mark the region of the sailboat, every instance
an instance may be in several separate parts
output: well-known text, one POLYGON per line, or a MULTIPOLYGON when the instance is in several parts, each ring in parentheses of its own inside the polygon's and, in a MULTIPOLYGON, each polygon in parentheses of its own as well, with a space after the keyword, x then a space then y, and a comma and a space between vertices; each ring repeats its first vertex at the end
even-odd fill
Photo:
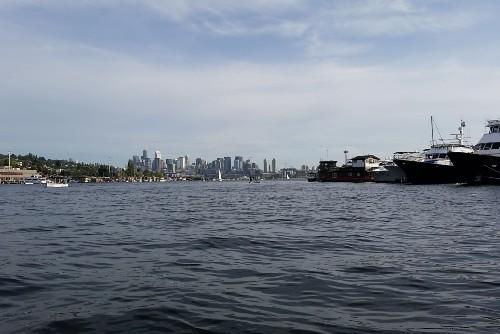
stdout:
POLYGON ((220 168, 218 171, 218 179, 217 179, 220 183, 222 180, 222 178, 220 168))
POLYGON ((289 180, 290 178, 287 172, 286 174, 286 179, 289 180))

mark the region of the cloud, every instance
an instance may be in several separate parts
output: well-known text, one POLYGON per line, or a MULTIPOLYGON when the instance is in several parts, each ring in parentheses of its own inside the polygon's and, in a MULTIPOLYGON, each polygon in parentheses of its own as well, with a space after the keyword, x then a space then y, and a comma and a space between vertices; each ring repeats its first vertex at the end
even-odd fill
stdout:
POLYGON ((48 155, 58 153, 83 159, 93 155, 126 161, 128 156, 144 147, 161 150, 165 156, 175 156, 186 153, 211 159, 219 156, 241 154, 259 159, 274 156, 290 165, 316 162, 326 146, 330 151, 330 157, 341 159, 343 149, 347 147, 353 153, 373 153, 385 156, 396 150, 421 149, 428 143, 428 117, 433 114, 444 131, 453 131, 461 118, 473 124, 473 137, 477 139, 485 118, 494 116, 500 100, 496 92, 500 84, 500 71, 497 67, 467 65, 456 61, 435 64, 431 67, 359 66, 342 64, 330 61, 284 63, 280 65, 237 62, 183 66, 143 62, 123 54, 57 41, 33 43, 26 39, 25 44, 16 46, 16 52, 5 54, 1 63, 0 98, 7 113, 3 117, 1 130, 5 147, 18 147, 48 155), (24 120, 22 138, 17 127, 11 127, 20 119, 24 120))
MULTIPOLYGON (((419 51, 411 61, 395 63, 386 54, 378 61, 350 62, 354 55, 367 54, 381 47, 380 40, 391 37, 396 26, 406 34, 443 29, 463 29, 464 25, 458 11, 448 14, 458 19, 454 26, 452 18, 435 25, 425 23, 425 18, 437 21, 446 13, 406 1, 378 1, 320 2, 316 9, 308 2, 292 1, 289 8, 276 2, 236 3, 221 0, 213 9, 204 2, 172 2, 173 9, 161 2, 147 3, 148 8, 165 20, 189 28, 179 30, 177 38, 204 42, 206 36, 216 35, 246 43, 249 36, 266 38, 270 35, 279 37, 280 46, 299 45, 303 47, 305 57, 294 57, 286 52, 279 54, 280 62, 268 61, 266 47, 260 47, 262 39, 247 48, 263 56, 257 61, 227 55, 235 46, 231 43, 222 46, 217 61, 208 61, 205 46, 196 49, 200 54, 195 60, 169 61, 172 54, 188 57, 192 54, 173 43, 160 50, 160 57, 153 59, 145 47, 141 54, 75 35, 54 34, 41 23, 38 30, 14 16, 0 24, 0 43, 4 46, 0 63, 0 96, 3 120, 0 126, 2 147, 11 150, 90 160, 111 156, 123 164, 129 156, 143 148, 160 149, 165 156, 191 155, 211 159, 219 156, 240 154, 260 159, 273 156, 291 165, 314 164, 329 148, 330 156, 341 160, 346 147, 352 154, 371 153, 386 156, 396 150, 421 149, 428 143, 428 118, 434 114, 443 133, 454 132, 460 118, 468 121, 473 141, 478 139, 485 119, 495 115, 500 99, 497 93, 500 84, 498 62, 465 61, 461 54, 464 48, 429 57, 419 51), (13 126, 22 120, 22 130, 13 126), (160 10, 171 10, 168 15, 160 10)), ((62 14, 71 6, 102 6, 96 1, 63 3, 62 14)), ((45 0, 37 5, 55 7, 60 3, 53 0, 45 0)), ((19 4, 4 5, 4 17, 19 4)), ((128 4, 145 8, 143 3, 129 0, 128 4)), ((142 36, 154 33, 149 25, 142 36)), ((104 31, 107 26, 103 23, 95 31, 104 31)), ((65 20, 56 31, 64 31, 65 20)), ((124 25, 115 29, 129 32, 124 25)), ((153 43, 163 43, 156 35, 153 43)), ((32 6, 26 0, 22 6, 32 6)))

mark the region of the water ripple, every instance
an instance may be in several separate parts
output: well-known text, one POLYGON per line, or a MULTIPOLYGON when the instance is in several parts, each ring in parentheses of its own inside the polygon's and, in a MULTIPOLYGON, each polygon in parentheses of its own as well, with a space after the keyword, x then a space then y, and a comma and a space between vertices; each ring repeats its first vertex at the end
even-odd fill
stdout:
POLYGON ((422 186, 370 184, 328 184, 297 182, 228 183, 190 182, 192 183, 75 185, 61 191, 49 191, 44 187, 0 186, 0 209, 0 327, 3 333, 388 333, 500 333, 500 253, 498 215, 499 187, 422 186))

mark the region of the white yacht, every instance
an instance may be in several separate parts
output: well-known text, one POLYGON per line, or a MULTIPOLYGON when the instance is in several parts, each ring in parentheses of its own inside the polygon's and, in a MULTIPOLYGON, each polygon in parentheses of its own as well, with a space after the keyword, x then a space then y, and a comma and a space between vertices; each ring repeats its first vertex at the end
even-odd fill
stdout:
POLYGON ((500 184, 500 119, 486 121, 486 125, 488 132, 483 135, 479 141, 474 147, 473 153, 453 152, 449 152, 448 154, 452 162, 462 177, 464 177, 469 184, 500 184))
POLYGON ((431 116, 432 136, 430 148, 423 151, 423 159, 410 160, 406 159, 394 159, 395 163, 404 170, 407 182, 415 184, 426 184, 457 183, 466 181, 460 176, 449 157, 448 152, 473 153, 472 147, 464 143, 464 134, 465 122, 461 121, 458 134, 452 134, 455 136, 454 141, 445 141, 441 138, 439 143, 434 142, 434 122, 431 116))

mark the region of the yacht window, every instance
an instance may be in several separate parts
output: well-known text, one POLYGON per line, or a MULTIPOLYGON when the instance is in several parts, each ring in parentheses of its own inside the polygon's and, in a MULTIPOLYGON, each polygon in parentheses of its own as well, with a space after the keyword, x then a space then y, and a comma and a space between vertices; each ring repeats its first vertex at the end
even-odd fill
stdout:
POLYGON ((443 159, 447 157, 447 154, 441 154, 440 153, 439 158, 441 158, 443 159))
POLYGON ((477 150, 482 150, 484 145, 485 144, 480 144, 482 143, 478 144, 475 146, 476 151, 477 150))
POLYGON ((435 159, 439 158, 439 154, 434 154, 433 157, 433 159, 435 159))
POLYGON ((500 142, 495 142, 497 143, 493 143, 491 149, 500 149, 500 142))
POLYGON ((432 159, 432 155, 426 155, 427 160, 428 159, 432 159))
POLYGON ((491 147, 492 143, 488 143, 484 144, 483 150, 489 150, 491 147))

